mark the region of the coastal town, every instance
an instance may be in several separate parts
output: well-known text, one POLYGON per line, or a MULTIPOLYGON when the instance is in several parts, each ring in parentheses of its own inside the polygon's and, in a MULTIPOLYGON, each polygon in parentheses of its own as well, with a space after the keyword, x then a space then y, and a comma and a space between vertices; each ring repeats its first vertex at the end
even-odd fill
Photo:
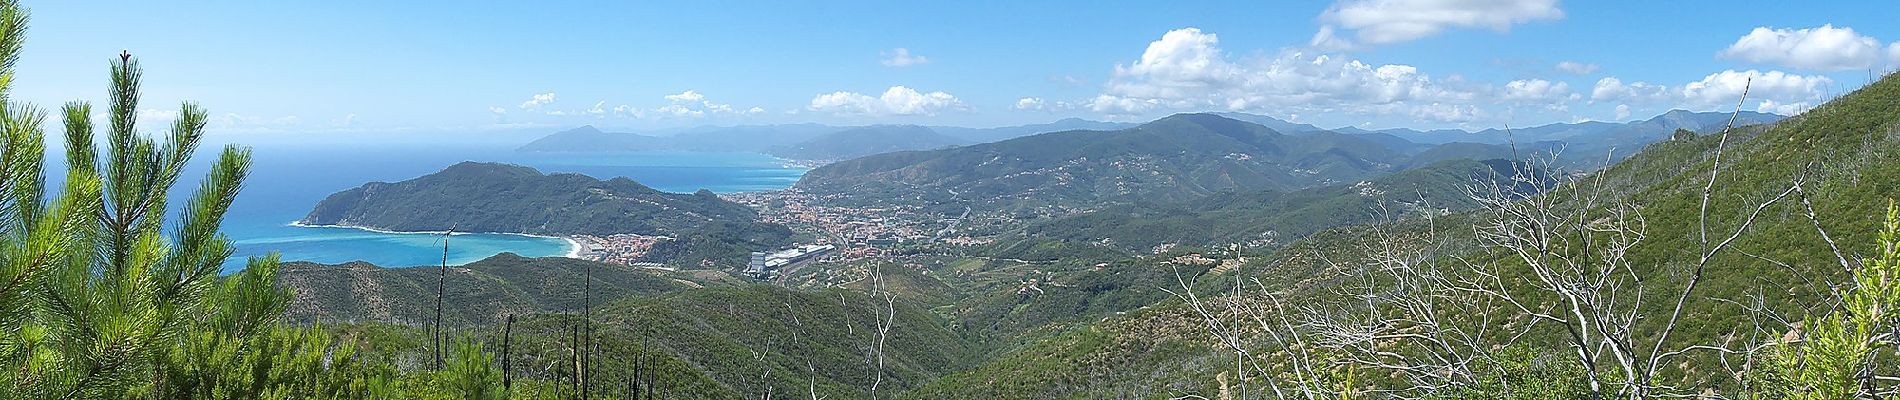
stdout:
MULTIPOLYGON (((750 261, 738 271, 762 279, 774 276, 782 269, 809 261, 840 263, 890 256, 902 246, 935 243, 958 247, 987 244, 989 239, 968 237, 966 227, 960 227, 969 217, 969 211, 946 217, 911 206, 858 207, 830 205, 813 195, 794 189, 724 194, 720 198, 756 209, 761 222, 785 225, 798 235, 798 242, 786 247, 754 249, 750 261)), ((655 245, 673 238, 658 235, 615 234, 611 235, 575 235, 568 237, 578 248, 575 254, 577 258, 623 265, 658 266, 646 257, 655 245)))

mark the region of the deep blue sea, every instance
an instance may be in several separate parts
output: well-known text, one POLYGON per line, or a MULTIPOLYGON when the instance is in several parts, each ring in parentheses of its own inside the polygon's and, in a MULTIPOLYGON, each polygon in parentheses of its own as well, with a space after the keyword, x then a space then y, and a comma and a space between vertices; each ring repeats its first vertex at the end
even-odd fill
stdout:
MULTIPOLYGON (((513 145, 480 144, 476 145, 407 144, 364 146, 293 144, 253 144, 254 165, 248 179, 221 228, 235 243, 238 251, 225 264, 226 273, 241 269, 248 257, 278 252, 283 260, 339 263, 360 260, 391 267, 437 265, 443 261, 441 234, 386 233, 347 228, 291 226, 327 195, 373 181, 395 182, 429 174, 462 161, 506 162, 534 167, 544 172, 576 172, 602 179, 624 176, 663 191, 690 192, 703 188, 722 193, 779 189, 791 186, 805 171, 772 157, 754 153, 683 152, 643 152, 570 154, 514 152, 513 145)), ((571 250, 562 239, 500 234, 457 234, 450 238, 448 263, 463 264, 508 251, 527 256, 559 256, 571 250)), ((205 172, 214 153, 201 150, 172 195, 172 212, 182 205, 187 192, 205 172)), ((49 182, 59 182, 59 167, 50 168, 49 182)), ((63 165, 60 160, 50 160, 49 165, 63 165)))

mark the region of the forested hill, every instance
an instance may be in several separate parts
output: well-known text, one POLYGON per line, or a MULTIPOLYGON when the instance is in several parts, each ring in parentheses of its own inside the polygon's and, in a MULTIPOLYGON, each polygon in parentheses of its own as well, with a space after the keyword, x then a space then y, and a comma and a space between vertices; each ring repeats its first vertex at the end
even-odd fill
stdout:
POLYGON ((1394 143, 1369 136, 1321 132, 1286 135, 1261 125, 1210 114, 1179 114, 1127 129, 1108 131, 1070 131, 1041 134, 1003 141, 942 150, 887 153, 831 164, 808 172, 796 187, 816 193, 856 193, 855 201, 953 200, 1002 205, 1089 204, 1134 201, 1166 202, 1186 200, 1228 190, 1262 190, 1287 191, 1316 186, 1349 183, 1403 169, 1412 163, 1411 155, 1391 147, 1418 147, 1400 140, 1394 143))
POLYGON ((400 324, 421 324, 431 321, 438 277, 453 304, 444 308, 446 326, 482 326, 501 322, 505 314, 551 313, 579 309, 588 301, 599 304, 634 296, 652 296, 685 290, 702 284, 665 276, 663 271, 558 257, 526 258, 507 252, 464 265, 451 267, 451 273, 438 276, 438 268, 388 268, 359 261, 332 265, 304 262, 285 262, 277 276, 278 286, 292 290, 295 295, 287 308, 285 319, 299 323, 336 322, 380 322, 400 324), (581 288, 591 289, 587 299, 581 288))
POLYGON ((1164 244, 1211 246, 1226 243, 1245 243, 1257 246, 1271 242, 1286 243, 1328 228, 1368 223, 1384 217, 1396 218, 1470 210, 1478 205, 1466 192, 1472 185, 1512 185, 1513 163, 1502 159, 1479 161, 1459 158, 1355 183, 1318 187, 1289 192, 1260 191, 1224 192, 1188 202, 1160 204, 1148 203, 1116 205, 1085 213, 1035 222, 1023 229, 1027 236, 1099 244, 1142 254, 1164 244))
MULTIPOLYGON (((1563 289, 1592 295, 1586 318, 1630 329, 1617 332, 1641 354, 1700 346, 1708 352, 1689 352, 1655 365, 1656 397, 1801 398, 1775 392, 1794 382, 1775 368, 1789 368, 1786 348, 1812 349, 1846 324, 1838 318, 1846 307, 1840 298, 1874 282, 1892 285, 1892 276, 1851 278, 1848 273, 1891 274, 1892 263, 1881 259, 1880 225, 1900 188, 1900 75, 1893 75, 1772 126, 1738 127, 1728 138, 1707 134, 1651 144, 1627 160, 1519 205, 1556 204, 1545 210, 1596 209, 1581 229, 1605 229, 1616 224, 1611 212, 1625 211, 1636 241, 1588 244, 1566 243, 1563 250, 1600 256, 1628 243, 1624 267, 1604 276, 1607 286, 1562 279, 1563 289), (1699 254, 1734 235, 1729 251, 1716 253, 1694 285, 1699 254), (1700 239, 1703 191, 1708 191, 1707 246, 1700 239), (1683 324, 1661 336, 1679 301, 1683 324), (1756 369, 1726 369, 1726 363, 1746 358, 1756 369)), ((1203 296, 1231 293, 1221 282, 1249 282, 1248 293, 1205 302, 1209 307, 1262 307, 1270 322, 1313 323, 1279 332, 1309 335, 1307 345, 1290 348, 1243 317, 1236 337, 1216 339, 1209 327, 1220 327, 1183 301, 1170 301, 1065 332, 989 360, 984 366, 943 379, 909 395, 919 399, 952 394, 976 397, 1079 398, 1127 396, 1208 397, 1244 390, 1232 397, 1272 397, 1264 383, 1241 390, 1231 383, 1235 355, 1228 343, 1244 346, 1269 376, 1282 376, 1301 360, 1354 360, 1366 351, 1415 355, 1424 341, 1400 340, 1319 342, 1336 338, 1317 326, 1365 338, 1491 329, 1511 334, 1477 338, 1469 347, 1435 354, 1445 357, 1498 357, 1507 364, 1460 382, 1471 385, 1445 395, 1392 370, 1428 364, 1420 359, 1360 358, 1388 362, 1381 367, 1352 363, 1331 365, 1357 371, 1363 386, 1394 390, 1394 394, 1439 393, 1425 398, 1589 398, 1589 388, 1562 323, 1531 324, 1523 311, 1495 304, 1496 295, 1451 294, 1452 287, 1502 287, 1540 299, 1530 310, 1553 310, 1563 304, 1520 260, 1478 237, 1519 218, 1491 209, 1445 215, 1431 223, 1418 220, 1328 230, 1234 270, 1185 276, 1184 282, 1200 282, 1203 296), (1489 284, 1407 282, 1392 278, 1396 263, 1433 266, 1425 273, 1454 277, 1503 271, 1489 284), (1424 308, 1400 308, 1407 292, 1446 296, 1424 308)), ((1855 387, 1858 377, 1900 374, 1892 363, 1867 363, 1886 350, 1864 348, 1803 358, 1803 362, 1849 359, 1827 385, 1855 387)), ((1612 369, 1617 361, 1599 359, 1593 367, 1612 369)))
POLYGON ((530 167, 495 163, 463 162, 429 175, 394 183, 374 182, 333 194, 322 201, 300 222, 319 225, 343 225, 402 231, 428 231, 503 232, 555 235, 583 234, 598 235, 622 233, 673 235, 714 225, 741 226, 753 231, 774 230, 755 222, 756 214, 747 207, 722 200, 707 190, 692 194, 669 193, 647 187, 624 177, 604 181, 578 174, 544 174, 530 167))

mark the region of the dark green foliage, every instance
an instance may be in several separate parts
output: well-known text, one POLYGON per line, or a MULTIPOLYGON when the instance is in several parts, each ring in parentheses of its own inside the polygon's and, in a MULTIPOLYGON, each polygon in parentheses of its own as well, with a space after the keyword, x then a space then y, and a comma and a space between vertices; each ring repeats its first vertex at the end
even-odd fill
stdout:
POLYGON ((582 234, 601 235, 624 233, 655 235, 675 235, 715 222, 751 224, 756 216, 749 208, 706 194, 679 194, 662 192, 624 178, 602 181, 578 174, 543 174, 531 168, 505 164, 464 162, 429 175, 397 183, 375 182, 331 195, 316 206, 302 222, 310 224, 355 226, 404 231, 426 231, 501 232, 558 235, 582 234))
MULTIPOLYGON (((755 398, 768 391, 779 396, 808 396, 808 386, 815 384, 821 397, 865 398, 875 371, 866 358, 872 342, 873 317, 883 306, 862 293, 841 290, 793 291, 759 284, 688 291, 657 298, 627 301, 605 307, 597 313, 609 330, 627 330, 651 337, 655 346, 663 347, 735 391, 755 398)), ((896 305, 896 319, 885 347, 884 390, 889 394, 918 386, 941 375, 974 365, 977 352, 974 344, 947 328, 944 319, 900 300, 896 305)))
MULTIPOLYGON (((633 296, 650 296, 687 289, 686 285, 647 269, 564 258, 526 258, 506 253, 458 267, 452 267, 446 282, 444 325, 451 327, 496 324, 508 313, 560 312, 581 309, 583 301, 582 286, 591 287, 593 301, 601 303, 633 296), (582 285, 586 275, 591 275, 592 284, 582 285)), ((301 294, 290 305, 285 320, 300 323, 323 321, 374 321, 418 325, 432 321, 437 268, 386 268, 360 262, 334 265, 294 262, 285 264, 277 279, 278 285, 301 294)))
POLYGON ((501 232, 558 235, 604 235, 625 233, 668 236, 677 239, 660 243, 646 256, 647 261, 672 262, 692 268, 709 259, 727 267, 741 265, 749 252, 789 245, 792 234, 785 226, 756 222, 756 214, 745 206, 725 201, 707 190, 691 194, 665 193, 622 177, 603 181, 576 174, 544 175, 532 168, 503 164, 463 162, 431 175, 396 183, 375 182, 331 195, 318 204, 302 222, 311 224, 356 226, 404 231, 428 231, 501 232))
POLYGON ((677 233, 672 239, 655 244, 641 260, 653 262, 667 262, 687 268, 698 268, 710 261, 712 268, 737 268, 743 266, 752 251, 782 248, 791 243, 792 232, 782 225, 745 222, 714 221, 691 230, 677 233))
POLYGON ((1225 192, 1180 204, 1136 204, 1106 207, 1100 210, 1036 223, 1023 230, 1027 236, 1094 243, 1102 242, 1123 250, 1142 253, 1164 243, 1210 246, 1236 243, 1289 242, 1324 229, 1372 222, 1383 216, 1399 217, 1467 210, 1477 206, 1467 192, 1467 187, 1508 184, 1512 163, 1502 160, 1483 161, 1455 160, 1397 173, 1358 183, 1305 189, 1288 193, 1270 192, 1225 192))
POLYGON ((1461 399, 1466 400, 1583 400, 1590 399, 1589 388, 1581 370, 1567 360, 1558 359, 1556 354, 1543 353, 1527 346, 1513 346, 1501 350, 1496 353, 1480 359, 1473 369, 1481 372, 1476 381, 1468 386, 1448 389, 1429 394, 1424 398, 1435 400, 1461 399))
MULTIPOLYGON (((1845 251, 1876 248, 1876 221, 1869 219, 1900 186, 1900 134, 1900 78, 1889 77, 1806 113, 1769 127, 1742 127, 1731 133, 1709 209, 1711 236, 1726 237, 1756 204, 1785 190, 1800 177, 1822 225, 1845 251)), ((1761 299, 1769 311, 1783 316, 1822 315, 1836 302, 1828 301, 1846 274, 1807 216, 1797 194, 1770 207, 1738 241, 1734 251, 1718 256, 1686 306, 1684 321, 1667 347, 1696 343, 1720 343, 1733 348, 1776 337, 1792 330, 1741 306, 1761 299), (1756 321, 1766 321, 1762 332, 1751 332, 1756 321)), ((1647 221, 1647 238, 1631 253, 1633 271, 1645 280, 1645 308, 1640 310, 1638 341, 1650 341, 1677 294, 1699 247, 1696 240, 1699 201, 1720 135, 1700 135, 1690 139, 1660 142, 1601 173, 1610 198, 1634 201, 1647 221)), ((996 397, 1118 397, 1120 384, 1131 377, 1175 376, 1210 383, 1217 372, 1231 368, 1232 352, 1227 352, 1226 368, 1215 351, 1166 354, 1127 352, 1156 346, 1167 339, 1137 340, 1125 345, 1105 346, 1068 332, 992 359, 980 368, 940 381, 946 389, 979 384, 1019 388, 996 397), (1004 371, 1039 369, 1068 372, 1013 374, 1004 371)), ((1279 251, 1248 273, 1301 306, 1342 301, 1326 293, 1354 272, 1374 239, 1353 227, 1319 233, 1279 251)), ((1471 391, 1443 393, 1444 398, 1567 398, 1579 393, 1575 365, 1560 365, 1566 352, 1553 328, 1543 328, 1520 338, 1528 357, 1498 359, 1501 375, 1481 375, 1471 391)), ((1692 395, 1707 387, 1725 396, 1746 395, 1711 352, 1697 352, 1662 366, 1660 384, 1673 385, 1692 395)), ((1202 329, 1173 330, 1199 317, 1161 311, 1181 306, 1162 304, 1155 311, 1110 318, 1085 329, 1128 326, 1108 331, 1116 339, 1136 331, 1184 341, 1206 336, 1202 329)), ((1474 263, 1494 263, 1501 259, 1470 245, 1470 222, 1483 216, 1466 213, 1441 217, 1434 227, 1450 245, 1444 251, 1474 263)), ((1428 225, 1402 221, 1384 228, 1394 232, 1422 232, 1428 225)), ((1225 287, 1211 284, 1201 291, 1218 293, 1225 287)), ((1194 392, 1212 399, 1214 390, 1194 392)), ((1786 381, 1767 375, 1762 382, 1786 381)), ((1392 384, 1369 378, 1374 386, 1392 384)))

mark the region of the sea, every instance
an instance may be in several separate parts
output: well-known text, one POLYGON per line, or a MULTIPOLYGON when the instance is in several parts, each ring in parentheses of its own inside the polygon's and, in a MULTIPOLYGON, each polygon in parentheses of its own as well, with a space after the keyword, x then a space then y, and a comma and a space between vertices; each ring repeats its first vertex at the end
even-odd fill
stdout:
MULTIPOLYGON (((720 194, 788 188, 807 170, 784 160, 758 153, 665 151, 581 153, 530 153, 513 151, 515 144, 388 144, 366 145, 318 144, 304 143, 254 143, 252 171, 224 220, 221 231, 233 241, 237 250, 222 265, 225 273, 241 270, 250 258, 276 253, 284 261, 307 261, 330 264, 363 261, 386 267, 434 266, 444 262, 443 234, 437 233, 401 233, 341 227, 301 226, 294 224, 327 195, 374 181, 395 182, 430 174, 462 161, 503 162, 533 167, 545 173, 579 173, 602 179, 625 177, 662 191, 689 193, 703 188, 720 194)), ((534 257, 570 255, 576 250, 566 239, 497 233, 456 233, 448 239, 446 262, 451 265, 465 264, 505 252, 534 257)), ((172 213, 184 204, 185 197, 207 170, 219 146, 207 145, 192 161, 171 196, 172 213)), ((51 151, 48 186, 57 186, 64 163, 51 151)))

